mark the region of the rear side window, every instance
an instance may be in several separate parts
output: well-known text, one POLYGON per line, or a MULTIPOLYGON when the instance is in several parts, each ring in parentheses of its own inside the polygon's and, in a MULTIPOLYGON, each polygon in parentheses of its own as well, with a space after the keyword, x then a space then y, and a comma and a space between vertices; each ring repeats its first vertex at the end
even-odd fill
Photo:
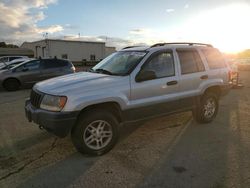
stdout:
POLYGON ((47 59, 43 60, 43 67, 46 69, 52 68, 56 68, 63 67, 68 65, 68 62, 67 61, 54 59, 52 60, 53 59, 45 60, 47 59))
POLYGON ((175 75, 175 71, 174 64, 173 56, 171 52, 162 52, 154 55, 153 56, 143 67, 143 70, 146 71, 154 71, 155 73, 157 78, 159 78, 173 76, 175 75))
POLYGON ((222 55, 218 50, 213 49, 209 49, 207 50, 202 50, 202 51, 206 58, 208 65, 210 69, 217 69, 226 67, 226 65, 224 59, 222 55))
POLYGON ((179 57, 181 68, 181 73, 183 74, 187 74, 191 73, 200 72, 205 70, 205 68, 200 57, 199 53, 195 50, 177 49, 177 52, 179 57))

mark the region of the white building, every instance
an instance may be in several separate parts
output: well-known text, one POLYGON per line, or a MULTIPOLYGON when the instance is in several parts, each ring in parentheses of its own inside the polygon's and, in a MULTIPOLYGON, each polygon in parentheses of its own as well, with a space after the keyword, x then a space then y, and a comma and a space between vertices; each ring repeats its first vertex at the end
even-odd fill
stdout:
POLYGON ((93 61, 99 61, 115 51, 115 47, 106 47, 104 42, 99 42, 79 41, 59 40, 49 39, 45 39, 43 40, 32 42, 24 42, 20 47, 30 49, 34 51, 34 56, 37 57, 52 57, 63 58, 71 60, 72 62, 93 61))

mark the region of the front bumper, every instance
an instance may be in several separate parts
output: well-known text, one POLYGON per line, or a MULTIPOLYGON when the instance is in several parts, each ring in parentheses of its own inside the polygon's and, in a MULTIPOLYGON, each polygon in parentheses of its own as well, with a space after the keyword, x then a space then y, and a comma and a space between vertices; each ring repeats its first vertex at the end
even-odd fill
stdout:
POLYGON ((41 109, 36 108, 31 104, 30 100, 26 100, 25 103, 25 112, 26 116, 29 121, 29 122, 33 122, 41 126, 49 132, 51 132, 57 136, 62 137, 63 137, 67 136, 76 122, 79 113, 78 111, 74 112, 54 112, 48 111, 41 109))

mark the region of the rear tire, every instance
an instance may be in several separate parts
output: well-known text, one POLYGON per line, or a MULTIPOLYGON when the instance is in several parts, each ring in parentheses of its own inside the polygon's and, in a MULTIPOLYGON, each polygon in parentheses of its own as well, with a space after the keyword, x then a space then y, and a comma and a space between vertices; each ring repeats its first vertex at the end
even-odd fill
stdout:
POLYGON ((106 153, 112 149, 116 143, 118 138, 118 122, 116 118, 109 112, 104 110, 94 110, 82 114, 79 119, 76 125, 72 131, 71 136, 74 145, 78 151, 84 154, 95 155, 93 156, 101 155, 106 153))
POLYGON ((218 98, 218 96, 214 93, 210 92, 206 92, 201 98, 200 103, 193 111, 193 116, 195 120, 199 123, 208 123, 212 121, 216 116, 218 112, 219 103, 218 98))
POLYGON ((3 85, 6 90, 9 91, 14 91, 19 90, 20 86, 20 83, 17 79, 11 78, 9 79, 8 79, 5 81, 4 81, 3 85))

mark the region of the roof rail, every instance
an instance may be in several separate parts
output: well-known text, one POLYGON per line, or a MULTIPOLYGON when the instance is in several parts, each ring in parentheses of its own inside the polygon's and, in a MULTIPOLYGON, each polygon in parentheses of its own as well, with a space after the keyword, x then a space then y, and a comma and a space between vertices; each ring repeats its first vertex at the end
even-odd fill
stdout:
POLYGON ((150 48, 155 47, 169 45, 187 45, 191 46, 198 45, 202 46, 213 47, 211 44, 202 43, 198 43, 184 42, 175 42, 171 43, 157 43, 151 46, 150 47, 150 48))
POLYGON ((122 49, 122 50, 132 48, 137 47, 141 47, 139 46, 128 46, 123 48, 122 49))

